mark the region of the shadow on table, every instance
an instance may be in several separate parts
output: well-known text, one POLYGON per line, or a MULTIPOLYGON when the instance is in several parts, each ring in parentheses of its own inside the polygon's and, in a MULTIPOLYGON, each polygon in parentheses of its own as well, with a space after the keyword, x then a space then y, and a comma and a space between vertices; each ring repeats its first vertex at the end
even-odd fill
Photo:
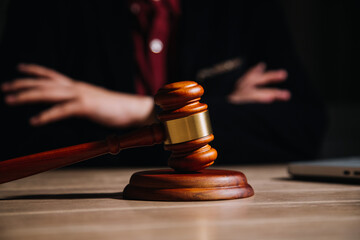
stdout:
POLYGON ((36 199, 37 200, 45 199, 50 200, 55 199, 53 200, 62 199, 113 199, 123 199, 123 194, 122 192, 119 192, 115 193, 78 193, 58 194, 45 194, 27 195, 13 196, 2 198, 0 198, 0 202, 2 200, 28 200, 26 199, 32 200, 36 199))

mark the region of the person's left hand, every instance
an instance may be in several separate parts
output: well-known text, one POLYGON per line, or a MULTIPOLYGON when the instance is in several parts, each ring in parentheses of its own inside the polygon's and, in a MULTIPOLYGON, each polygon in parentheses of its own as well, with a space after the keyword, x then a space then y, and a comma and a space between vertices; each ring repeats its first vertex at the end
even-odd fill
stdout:
POLYGON ((249 69, 243 76, 238 79, 236 83, 233 91, 228 97, 228 101, 233 104, 260 103, 267 104, 271 103, 275 101, 288 101, 291 97, 291 92, 285 89, 272 88, 265 86, 269 84, 282 82, 286 80, 288 75, 286 70, 276 70, 266 71, 266 63, 260 63, 255 66, 249 69))
POLYGON ((18 67, 19 71, 32 76, 27 78, 20 78, 2 85, 2 90, 8 94, 5 98, 5 102, 10 105, 19 105, 41 103, 52 103, 53 106, 30 119, 31 125, 41 125, 67 118, 74 117, 80 117, 87 118, 101 124, 113 127, 125 127, 150 123, 153 109, 153 98, 148 96, 142 96, 117 92, 83 82, 74 80, 54 70, 41 66, 33 64, 20 64, 18 67))

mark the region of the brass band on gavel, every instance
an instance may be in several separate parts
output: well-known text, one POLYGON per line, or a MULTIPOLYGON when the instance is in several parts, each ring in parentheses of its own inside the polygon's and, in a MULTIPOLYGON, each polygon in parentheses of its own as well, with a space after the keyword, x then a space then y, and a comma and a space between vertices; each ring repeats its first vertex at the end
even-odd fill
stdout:
POLYGON ((166 121, 164 122, 164 126, 167 134, 167 138, 164 143, 166 145, 175 144, 189 141, 201 138, 212 134, 212 130, 208 111, 198 113, 182 118, 166 121))

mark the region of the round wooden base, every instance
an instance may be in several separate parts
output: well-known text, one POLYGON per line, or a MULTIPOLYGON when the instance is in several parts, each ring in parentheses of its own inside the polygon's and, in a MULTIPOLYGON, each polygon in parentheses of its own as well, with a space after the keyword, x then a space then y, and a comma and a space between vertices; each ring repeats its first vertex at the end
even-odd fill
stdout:
POLYGON ((172 170, 155 170, 138 172, 133 174, 128 185, 124 189, 123 195, 125 199, 144 200, 182 201, 195 201, 218 200, 244 198, 252 196, 254 192, 251 186, 247 183, 247 179, 243 173, 235 171, 205 169, 201 171, 193 173, 179 173, 172 170))

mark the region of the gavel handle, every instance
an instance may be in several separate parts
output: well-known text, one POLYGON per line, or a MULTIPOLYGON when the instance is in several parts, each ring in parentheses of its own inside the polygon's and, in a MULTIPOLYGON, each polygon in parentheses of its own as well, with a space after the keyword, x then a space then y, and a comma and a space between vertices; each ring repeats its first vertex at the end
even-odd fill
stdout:
POLYGON ((165 140, 165 134, 163 128, 160 124, 153 124, 153 125, 142 128, 126 135, 120 137, 116 136, 112 136, 102 141, 91 142, 73 146, 58 149, 7 160, 0 162, 0 184, 33 175, 39 173, 58 168, 85 160, 108 153, 117 154, 122 149, 143 146, 148 146, 161 143, 165 140))

